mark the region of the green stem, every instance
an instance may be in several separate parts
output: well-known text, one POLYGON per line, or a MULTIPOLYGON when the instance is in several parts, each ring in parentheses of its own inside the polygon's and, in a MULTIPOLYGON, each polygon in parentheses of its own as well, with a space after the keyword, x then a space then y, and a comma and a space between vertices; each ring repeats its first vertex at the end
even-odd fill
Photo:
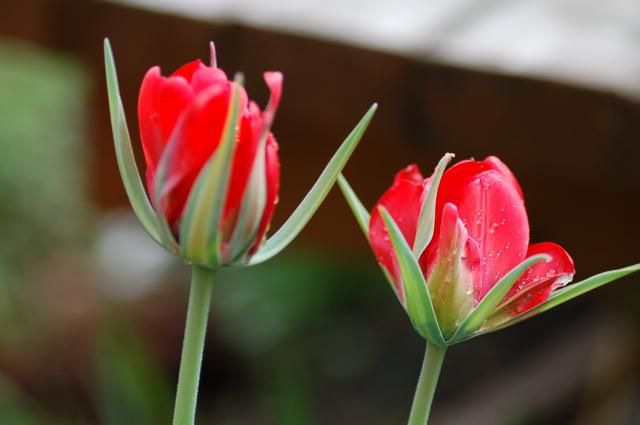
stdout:
POLYGON ((432 403, 444 358, 447 348, 439 347, 431 343, 427 343, 426 350, 410 414, 408 425, 427 425, 430 413, 432 403))
POLYGON ((193 425, 195 421, 198 387, 205 339, 213 286, 214 271, 194 265, 192 271, 192 278, 182 351, 174 414, 173 425, 193 425))

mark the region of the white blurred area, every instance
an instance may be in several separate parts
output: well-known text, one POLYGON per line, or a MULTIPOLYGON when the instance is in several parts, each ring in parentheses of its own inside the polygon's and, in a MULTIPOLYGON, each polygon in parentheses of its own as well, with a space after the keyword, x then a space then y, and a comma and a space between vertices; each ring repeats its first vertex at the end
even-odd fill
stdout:
POLYGON ((151 237, 146 233, 135 216, 131 211, 124 210, 107 214, 103 217, 98 229, 96 241, 91 256, 92 265, 99 279, 97 283, 102 291, 115 298, 125 300, 133 300, 144 296, 155 289, 157 285, 161 283, 169 270, 177 263, 176 259, 153 241, 151 237))
POLYGON ((469 67, 557 80, 612 91, 627 97, 640 98, 640 0, 396 0, 299 0, 289 1, 267 0, 110 0, 126 4, 218 22, 235 22, 279 31, 297 33, 395 52, 413 57, 434 59, 469 67))

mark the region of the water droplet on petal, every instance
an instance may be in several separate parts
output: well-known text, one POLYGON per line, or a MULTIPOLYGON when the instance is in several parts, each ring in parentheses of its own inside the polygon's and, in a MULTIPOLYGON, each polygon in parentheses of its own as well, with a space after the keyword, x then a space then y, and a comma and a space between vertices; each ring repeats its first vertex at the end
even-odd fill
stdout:
POLYGON ((499 224, 495 222, 491 224, 489 228, 489 232, 490 234, 494 234, 496 230, 499 226, 499 224))

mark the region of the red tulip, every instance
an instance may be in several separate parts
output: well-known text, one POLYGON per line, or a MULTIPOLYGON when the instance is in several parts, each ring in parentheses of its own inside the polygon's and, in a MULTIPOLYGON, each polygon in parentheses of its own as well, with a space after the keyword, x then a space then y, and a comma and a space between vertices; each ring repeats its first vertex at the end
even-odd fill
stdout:
POLYGON ((278 199, 280 169, 277 142, 269 129, 281 97, 283 75, 278 72, 265 72, 264 78, 271 92, 271 99, 263 112, 255 102, 249 100, 244 88, 237 83, 229 80, 224 71, 216 67, 214 54, 211 67, 197 60, 184 65, 168 77, 162 76, 159 67, 153 67, 146 74, 141 86, 138 105, 139 125, 143 149, 147 167, 146 174, 147 189, 156 212, 164 217, 175 237, 180 240, 180 223, 195 182, 205 166, 217 153, 230 112, 231 95, 235 86, 240 92, 240 113, 233 154, 229 181, 224 202, 219 236, 223 247, 231 238, 237 226, 244 198, 253 196, 250 180, 254 167, 260 166, 264 173, 261 177, 266 183, 266 200, 260 204, 259 223, 249 242, 249 253, 254 252, 264 238, 278 199), (164 157, 168 164, 165 175, 160 180, 158 172, 164 157), (261 149, 260 143, 267 143, 261 149))
MULTIPOLYGON (((529 245, 529 226, 521 188, 510 170, 497 157, 490 157, 482 161, 467 160, 458 163, 443 174, 437 193, 433 237, 419 259, 420 269, 425 277, 437 316, 443 332, 449 335, 502 277, 527 258, 537 254, 548 254, 547 261, 539 262, 527 270, 512 287, 499 308, 501 312, 513 316, 529 310, 547 299, 551 291, 569 283, 575 272, 572 259, 564 249, 557 244, 548 242, 529 245)), ((409 246, 413 245, 422 204, 430 188, 432 177, 424 179, 416 165, 411 165, 397 174, 393 184, 381 198, 372 213, 369 228, 369 240, 379 262, 389 273, 399 297, 404 303, 403 283, 396 256, 378 208, 384 206, 401 231, 409 246)))

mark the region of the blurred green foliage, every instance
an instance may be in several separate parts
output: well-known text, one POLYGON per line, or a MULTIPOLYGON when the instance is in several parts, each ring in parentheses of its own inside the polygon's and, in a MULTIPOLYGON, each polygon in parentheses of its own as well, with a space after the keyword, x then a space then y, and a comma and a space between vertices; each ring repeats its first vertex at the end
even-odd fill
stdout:
MULTIPOLYGON (((62 255, 72 246, 78 246, 86 237, 91 208, 88 202, 85 177, 86 156, 83 136, 86 128, 87 77, 82 67, 69 58, 57 55, 24 43, 4 40, 0 44, 0 233, 2 240, 0 247, 0 342, 6 349, 8 341, 23 338, 38 306, 31 305, 30 296, 30 278, 42 262, 53 256, 62 255)), ((3 380, 0 385, 0 422, 4 425, 59 424, 52 419, 44 419, 34 404, 21 395, 18 388, 3 380)))
POLYGON ((5 42, 0 45, 0 232, 3 242, 0 246, 0 286, 4 288, 21 283, 33 264, 47 255, 61 250, 70 243, 77 243, 86 229, 83 225, 87 218, 88 208, 84 171, 86 156, 82 142, 86 123, 87 78, 81 67, 68 58, 54 55, 27 45, 5 42))
POLYGON ((171 411, 173 392, 163 371, 145 344, 143 339, 134 330, 129 321, 112 316, 105 321, 101 332, 97 336, 96 366, 98 374, 97 383, 97 402, 102 424, 107 425, 137 424, 141 425, 167 423, 171 415, 171 411))

